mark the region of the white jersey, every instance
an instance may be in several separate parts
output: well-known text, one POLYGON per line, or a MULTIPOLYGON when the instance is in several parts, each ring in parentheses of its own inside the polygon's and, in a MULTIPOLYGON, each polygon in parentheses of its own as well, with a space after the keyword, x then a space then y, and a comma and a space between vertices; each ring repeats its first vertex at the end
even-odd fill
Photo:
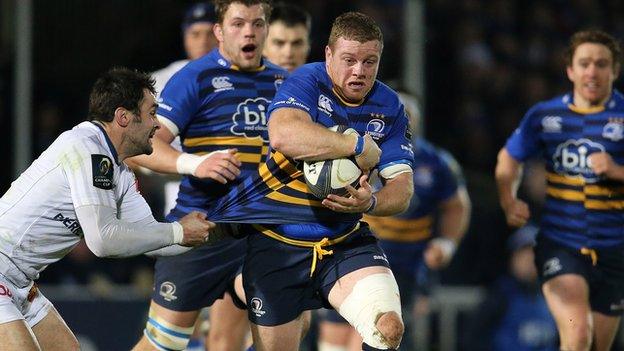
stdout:
MULTIPOLYGON (((93 122, 84 122, 61 134, 19 178, 13 182, 10 188, 0 200, 0 273, 21 285, 38 278, 40 271, 65 256, 84 236, 76 214, 76 208, 91 205, 108 207, 117 210, 117 219, 132 223, 153 219, 150 208, 138 191, 134 175, 123 162, 118 163, 116 152, 104 130, 93 122)), ((171 244, 171 237, 158 238, 159 247, 171 244)))

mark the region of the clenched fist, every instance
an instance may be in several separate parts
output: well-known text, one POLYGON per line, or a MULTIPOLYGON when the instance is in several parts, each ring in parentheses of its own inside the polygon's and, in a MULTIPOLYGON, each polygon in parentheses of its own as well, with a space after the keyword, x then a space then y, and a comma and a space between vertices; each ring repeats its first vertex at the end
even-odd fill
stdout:
POLYGON ((209 230, 215 227, 214 223, 206 220, 206 215, 197 211, 193 211, 180 219, 179 222, 183 228, 184 237, 180 245, 185 246, 197 246, 203 244, 208 241, 209 235, 209 230))

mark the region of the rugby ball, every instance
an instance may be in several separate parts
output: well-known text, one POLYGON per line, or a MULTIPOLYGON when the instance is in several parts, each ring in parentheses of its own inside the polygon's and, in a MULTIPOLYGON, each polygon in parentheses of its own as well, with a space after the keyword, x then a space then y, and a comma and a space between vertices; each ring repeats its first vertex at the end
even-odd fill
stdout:
MULTIPOLYGON (((353 157, 328 160, 308 162, 304 162, 303 169, 304 177, 309 190, 317 198, 324 199, 330 194, 342 196, 349 195, 345 187, 349 185, 357 188, 362 171, 358 166, 353 157)), ((346 134, 358 133, 354 129, 343 126, 334 126, 329 129, 346 134)))

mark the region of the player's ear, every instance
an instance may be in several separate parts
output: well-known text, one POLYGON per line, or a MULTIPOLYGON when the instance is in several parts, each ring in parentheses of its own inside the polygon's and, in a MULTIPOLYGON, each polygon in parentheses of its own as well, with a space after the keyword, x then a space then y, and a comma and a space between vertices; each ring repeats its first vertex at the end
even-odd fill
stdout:
POLYGON ((223 42, 223 29, 221 24, 220 23, 216 23, 213 27, 213 32, 218 42, 223 42))
POLYGON ((130 112, 126 109, 122 107, 118 107, 115 111, 114 116, 114 122, 122 127, 126 127, 129 124, 131 116, 130 117, 130 112))
POLYGON ((325 48, 325 58, 327 62, 330 61, 332 54, 331 48, 330 48, 328 44, 325 48))

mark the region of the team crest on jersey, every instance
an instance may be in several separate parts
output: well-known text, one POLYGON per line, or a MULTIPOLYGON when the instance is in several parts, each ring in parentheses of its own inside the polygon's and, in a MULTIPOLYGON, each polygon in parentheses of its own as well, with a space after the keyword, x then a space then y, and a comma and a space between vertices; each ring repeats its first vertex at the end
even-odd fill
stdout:
POLYGON ((268 141, 267 124, 267 119, 266 112, 271 101, 263 97, 259 97, 254 99, 247 99, 238 105, 236 113, 232 116, 233 124, 231 128, 231 132, 236 135, 244 136, 247 138, 253 138, 262 137, 263 141, 268 141))
POLYGON ((112 160, 108 156, 104 155, 96 154, 91 155, 92 162, 93 184, 95 187, 106 190, 111 190, 113 187, 113 173, 114 173, 112 160))
POLYGON ((229 81, 230 77, 224 76, 220 76, 216 77, 213 77, 211 82, 214 89, 214 92, 218 92, 230 90, 234 90, 233 84, 229 81))
POLYGON ((383 132, 385 128, 385 123, 382 119, 376 118, 375 119, 371 119, 368 123, 366 128, 367 134, 371 135, 372 138, 377 140, 382 138, 386 135, 383 132))
POLYGON ((284 76, 279 74, 277 74, 273 77, 275 77, 274 84, 276 91, 280 88, 284 81, 284 76))
POLYGON ((607 139, 609 139, 616 142, 624 138, 624 118, 609 118, 609 122, 603 127, 602 136, 607 139))
POLYGON ((542 120, 542 127, 544 132, 547 133, 556 133, 561 132, 562 126, 562 118, 559 116, 545 116, 542 120))
POLYGON ((326 96, 322 94, 320 94, 318 100, 318 109, 323 112, 327 114, 330 117, 333 111, 332 104, 332 100, 326 96))
POLYGON ((585 181, 590 183, 597 182, 600 178, 590 169, 588 162, 588 156, 593 153, 598 152, 605 152, 605 146, 584 138, 577 140, 570 139, 558 146, 553 156, 554 169, 558 173, 574 177, 583 177, 585 181))

